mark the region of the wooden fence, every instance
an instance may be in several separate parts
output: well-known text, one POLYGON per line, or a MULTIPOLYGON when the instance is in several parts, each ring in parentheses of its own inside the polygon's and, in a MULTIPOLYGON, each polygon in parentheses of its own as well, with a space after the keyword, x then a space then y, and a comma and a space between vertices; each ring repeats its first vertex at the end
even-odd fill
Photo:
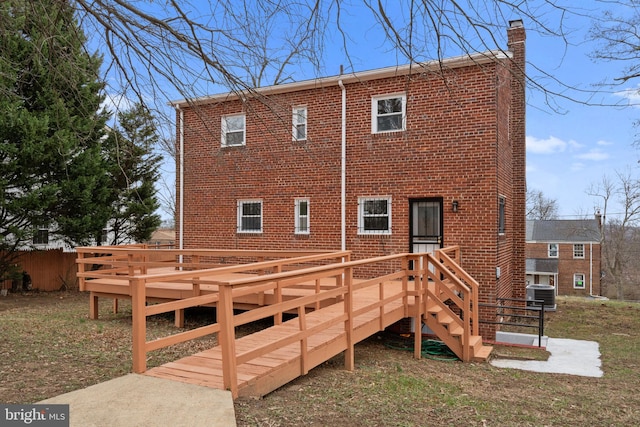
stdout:
MULTIPOLYGON (((15 262, 19 271, 24 271, 31 277, 31 286, 33 290, 47 291, 55 291, 65 288, 77 288, 77 280, 76 276, 77 272, 76 260, 77 254, 74 252, 65 252, 61 249, 53 249, 55 250, 37 251, 20 251, 19 255, 15 262)), ((7 280, 2 285, 2 289, 11 289, 12 285, 11 280, 7 280)))

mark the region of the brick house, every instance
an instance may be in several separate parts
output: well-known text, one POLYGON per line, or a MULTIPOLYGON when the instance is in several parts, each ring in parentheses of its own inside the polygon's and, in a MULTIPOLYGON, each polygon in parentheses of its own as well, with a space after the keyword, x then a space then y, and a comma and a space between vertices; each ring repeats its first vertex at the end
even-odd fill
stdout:
POLYGON ((553 286, 556 295, 574 295, 585 296, 601 294, 601 259, 600 226, 598 218, 586 220, 526 220, 526 285, 540 284, 553 286))
MULTIPOLYGON (((512 21, 508 32, 508 50, 498 50, 426 63, 386 68, 256 89, 242 94, 227 93, 173 102, 177 116, 178 165, 177 194, 178 199, 177 240, 180 248, 310 249, 353 250, 353 259, 413 251, 426 251, 443 246, 460 245, 463 256, 462 265, 480 284, 480 302, 494 302, 497 297, 525 297, 524 219, 525 215, 525 97, 524 93, 525 31, 521 21, 512 21)), ((483 325, 482 335, 493 340, 496 327, 483 325)), ((494 320, 496 311, 485 307, 481 318, 494 320)))

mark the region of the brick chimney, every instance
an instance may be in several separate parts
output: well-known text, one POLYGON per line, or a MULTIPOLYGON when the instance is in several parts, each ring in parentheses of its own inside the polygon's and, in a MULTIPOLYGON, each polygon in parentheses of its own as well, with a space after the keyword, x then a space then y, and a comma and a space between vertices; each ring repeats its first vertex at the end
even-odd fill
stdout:
POLYGON ((511 89, 510 136, 513 153, 513 225, 514 229, 513 236, 513 297, 525 299, 526 295, 525 285, 526 281, 525 260, 526 176, 526 105, 525 92, 526 86, 525 63, 525 43, 526 35, 522 20, 514 20, 509 22, 510 26, 507 32, 509 50, 512 54, 511 66, 511 89))

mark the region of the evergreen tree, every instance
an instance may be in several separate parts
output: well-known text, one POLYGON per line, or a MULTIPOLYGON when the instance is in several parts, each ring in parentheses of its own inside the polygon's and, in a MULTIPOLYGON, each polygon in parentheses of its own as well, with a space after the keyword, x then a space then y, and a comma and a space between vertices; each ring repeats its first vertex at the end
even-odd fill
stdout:
POLYGON ((48 227, 53 236, 58 236, 73 244, 88 244, 106 221, 110 210, 107 204, 108 188, 105 159, 100 156, 108 114, 101 109, 103 83, 99 78, 100 56, 88 54, 84 46, 86 39, 74 16, 74 11, 67 0, 3 0, 0 4, 0 193, 0 250, 5 253, 0 261, 0 271, 4 271, 15 250, 29 244, 37 227, 48 227))
POLYGON ((109 244, 121 244, 131 241, 142 242, 150 239, 152 233, 160 226, 161 218, 155 213, 159 206, 155 185, 159 177, 160 156, 155 154, 153 150, 159 139, 154 118, 148 109, 141 104, 137 104, 127 111, 118 113, 118 126, 111 132, 105 145, 110 166, 111 187, 110 204, 113 209, 109 222, 110 238, 109 244))

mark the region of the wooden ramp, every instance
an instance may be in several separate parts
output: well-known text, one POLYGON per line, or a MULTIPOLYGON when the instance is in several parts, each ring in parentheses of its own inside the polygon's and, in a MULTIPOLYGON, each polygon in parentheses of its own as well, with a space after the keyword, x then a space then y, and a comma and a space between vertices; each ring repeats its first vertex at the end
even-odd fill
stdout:
MULTIPOLYGON (((301 332, 300 319, 295 318, 236 340, 236 351, 239 358, 275 342, 282 342, 290 338, 297 341, 277 348, 264 355, 238 365, 238 396, 262 396, 293 380, 348 348, 348 339, 344 323, 344 302, 339 302, 330 306, 305 314, 306 330, 310 332, 303 349, 296 336, 301 332), (302 358, 302 352, 307 353, 302 358)), ((223 389, 222 350, 221 345, 196 354, 146 371, 146 375, 223 389)), ((405 308, 402 303, 402 299, 394 299, 394 303, 385 305, 382 315, 379 309, 369 310, 354 318, 353 333, 353 341, 357 343, 405 317, 405 308)), ((367 288, 354 293, 354 310, 359 311, 375 305, 380 301, 378 289, 367 288)), ((399 295, 402 291, 402 282, 386 283, 385 290, 391 294, 399 295)))
MULTIPOLYGON (((350 252, 297 253, 260 251, 153 251, 137 248, 103 248, 78 248, 80 289, 91 292, 90 315, 96 319, 98 297, 131 298, 132 304, 133 372, 228 390, 235 396, 263 396, 340 353, 344 353, 345 369, 354 370, 354 345, 403 318, 412 318, 415 325, 425 324, 463 361, 486 360, 492 348, 483 345, 478 329, 478 283, 460 267, 459 247, 446 248, 431 254, 396 254, 350 262, 350 252), (166 312, 175 312, 177 326, 182 326, 185 309, 198 306, 215 306, 217 317, 214 323, 147 342, 147 317, 166 312), (217 347, 147 370, 147 352, 212 334, 217 337, 217 347), (273 326, 244 337, 235 338, 236 327, 264 319, 273 319, 273 326), (227 264, 232 257, 238 258, 234 265, 227 264)), ((421 334, 414 334, 414 357, 421 356, 421 334)))

